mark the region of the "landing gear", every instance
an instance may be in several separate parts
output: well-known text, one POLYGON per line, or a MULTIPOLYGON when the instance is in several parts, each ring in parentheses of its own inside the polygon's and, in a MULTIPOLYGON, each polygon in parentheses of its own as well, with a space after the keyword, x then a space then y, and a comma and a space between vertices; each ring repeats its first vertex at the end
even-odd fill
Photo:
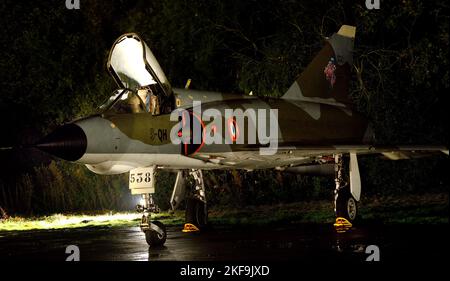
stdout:
POLYGON ((201 170, 192 169, 189 173, 193 180, 192 188, 190 193, 186 199, 185 224, 183 232, 195 232, 199 231, 207 226, 208 218, 207 205, 206 198, 205 189, 202 172, 201 170))
POLYGON ((197 232, 203 229, 207 226, 208 218, 207 206, 204 182, 202 172, 201 170, 193 169, 189 171, 179 171, 175 183, 170 202, 173 210, 177 208, 182 200, 185 199, 186 204, 185 217, 185 223, 183 232, 197 232), (191 188, 186 191, 186 184, 191 188))
POLYGON ((186 207, 185 220, 186 224, 191 224, 195 226, 199 230, 204 229, 207 225, 208 218, 207 207, 206 203, 196 198, 190 198, 186 200, 186 207))
POLYGON ((336 186, 335 191, 335 202, 334 200, 335 208, 335 213, 337 218, 343 218, 349 222, 349 223, 353 223, 357 217, 358 211, 357 201, 352 194, 350 187, 350 178, 344 175, 344 164, 343 158, 341 154, 338 155, 335 155, 335 182, 336 186))
POLYGON ((357 217, 358 213, 358 209, 356 200, 353 197, 347 187, 337 192, 336 196, 335 197, 335 209, 336 217, 342 217, 346 219, 351 222, 354 222, 357 217))
POLYGON ((166 229, 164 225, 160 222, 159 221, 155 221, 151 223, 151 225, 152 229, 148 230, 145 231, 145 237, 147 242, 150 247, 158 247, 164 245, 165 242, 167 237, 166 229))
POLYGON ((140 226, 142 231, 145 233, 145 237, 147 242, 150 247, 158 247, 164 245, 167 237, 166 227, 159 221, 150 221, 151 213, 159 213, 160 210, 153 200, 152 194, 142 194, 142 205, 137 205, 138 212, 143 212, 143 214, 140 226))

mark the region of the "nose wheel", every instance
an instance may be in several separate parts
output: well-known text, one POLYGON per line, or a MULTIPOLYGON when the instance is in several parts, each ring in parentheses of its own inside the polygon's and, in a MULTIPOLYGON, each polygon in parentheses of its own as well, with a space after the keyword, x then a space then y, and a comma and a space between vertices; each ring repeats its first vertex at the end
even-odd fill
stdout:
POLYGON ((154 221, 150 223, 150 227, 149 229, 144 231, 146 240, 150 248, 163 246, 166 240, 167 236, 165 225, 158 221, 154 221))
POLYGON ((147 244, 151 247, 158 247, 163 246, 165 242, 167 237, 167 233, 166 228, 162 222, 156 221, 151 221, 151 213, 159 213, 159 209, 153 200, 152 194, 142 194, 143 204, 137 206, 138 212, 142 212, 143 214, 140 226, 141 230, 144 232, 147 244))

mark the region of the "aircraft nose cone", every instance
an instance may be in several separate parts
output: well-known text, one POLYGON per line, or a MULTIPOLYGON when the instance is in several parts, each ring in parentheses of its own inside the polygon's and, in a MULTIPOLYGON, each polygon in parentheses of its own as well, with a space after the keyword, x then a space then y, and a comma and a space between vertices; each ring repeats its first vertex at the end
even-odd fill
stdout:
POLYGON ((86 151, 87 145, 87 139, 86 135, 82 129, 78 125, 72 124, 67 124, 57 129, 45 137, 36 144, 36 147, 41 150, 48 153, 65 160, 72 161, 79 160, 83 156, 86 151))

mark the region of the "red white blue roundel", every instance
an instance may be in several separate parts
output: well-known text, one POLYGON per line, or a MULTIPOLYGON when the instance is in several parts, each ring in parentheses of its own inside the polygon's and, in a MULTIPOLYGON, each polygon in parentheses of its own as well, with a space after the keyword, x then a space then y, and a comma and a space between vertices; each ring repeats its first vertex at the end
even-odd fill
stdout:
POLYGON ((335 60, 332 56, 324 70, 324 73, 327 81, 330 83, 331 87, 333 87, 336 81, 336 73, 335 75, 336 67, 335 60))
POLYGON ((238 128, 236 120, 234 118, 230 118, 228 121, 229 133, 231 141, 234 142, 238 139, 239 135, 239 128, 238 128))

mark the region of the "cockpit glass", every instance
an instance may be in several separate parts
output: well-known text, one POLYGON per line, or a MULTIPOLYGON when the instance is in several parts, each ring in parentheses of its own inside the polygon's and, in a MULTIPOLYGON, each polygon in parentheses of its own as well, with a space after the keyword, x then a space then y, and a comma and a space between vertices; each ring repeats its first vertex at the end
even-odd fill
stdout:
POLYGON ((150 73, 146 68, 144 57, 144 46, 142 42, 132 37, 125 37, 116 44, 111 52, 110 60, 110 64, 125 88, 136 89, 140 87, 155 84, 157 83, 150 73))
POLYGON ((125 89, 116 89, 107 100, 99 107, 100 111, 104 111, 108 109, 118 98, 122 93, 126 91, 125 89))

